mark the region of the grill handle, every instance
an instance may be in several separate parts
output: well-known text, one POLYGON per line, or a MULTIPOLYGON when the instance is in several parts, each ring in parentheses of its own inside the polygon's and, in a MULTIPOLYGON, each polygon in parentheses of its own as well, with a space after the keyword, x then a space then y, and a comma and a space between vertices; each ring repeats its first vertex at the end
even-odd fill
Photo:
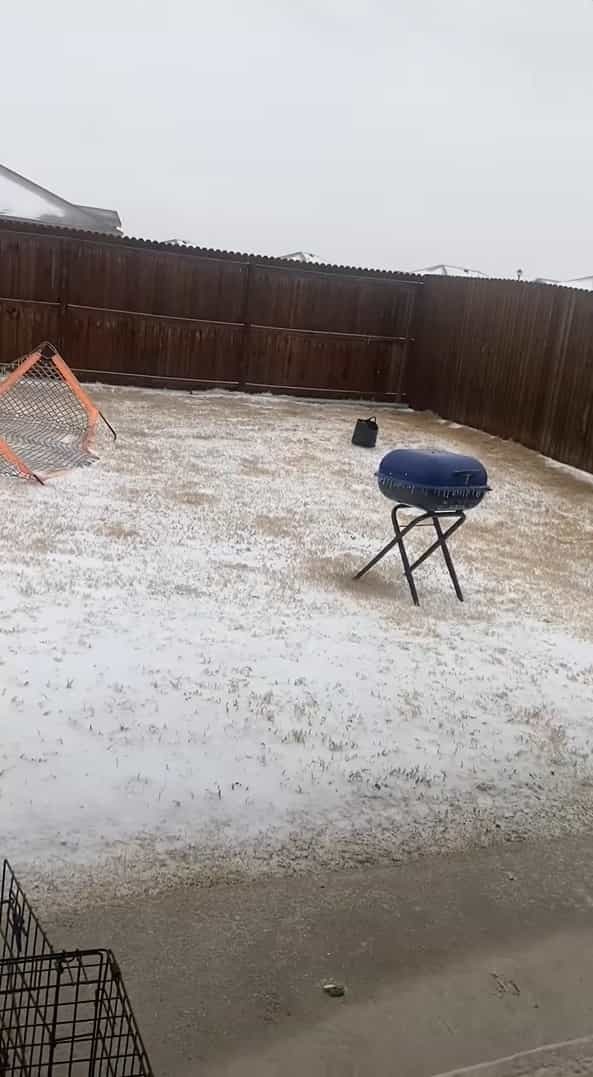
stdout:
POLYGON ((465 484, 469 486, 469 480, 470 476, 474 475, 482 475, 482 469, 459 469, 451 472, 452 476, 465 476, 465 484))

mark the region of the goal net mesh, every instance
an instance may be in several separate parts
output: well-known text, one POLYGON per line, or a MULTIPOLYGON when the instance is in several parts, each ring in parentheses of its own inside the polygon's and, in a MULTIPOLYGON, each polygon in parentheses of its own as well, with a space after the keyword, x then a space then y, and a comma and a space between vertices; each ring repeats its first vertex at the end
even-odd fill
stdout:
POLYGON ((34 351, 10 364, 0 365, 0 473, 42 479, 65 469, 89 465, 96 459, 91 450, 99 413, 53 345, 46 343, 37 347, 34 351))

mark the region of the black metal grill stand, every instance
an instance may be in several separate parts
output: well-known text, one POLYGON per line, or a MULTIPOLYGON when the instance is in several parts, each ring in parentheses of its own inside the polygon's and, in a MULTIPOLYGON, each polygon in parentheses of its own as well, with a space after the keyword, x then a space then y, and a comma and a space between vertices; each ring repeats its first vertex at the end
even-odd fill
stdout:
POLYGON ((387 553, 397 545, 399 550, 405 575, 408 583, 413 601, 416 606, 420 605, 413 574, 417 568, 431 556, 436 550, 441 549, 452 583, 459 601, 463 601, 463 596, 452 559, 446 542, 451 536, 464 522, 466 518, 464 511, 444 511, 424 512, 415 517, 402 527, 398 519, 398 510, 409 510, 411 506, 403 504, 396 504, 391 514, 395 537, 386 545, 354 576, 355 581, 359 579, 378 563, 387 553), (413 528, 427 522, 431 522, 436 533, 436 540, 414 562, 410 563, 404 540, 413 528), (454 518, 454 522, 443 531, 440 520, 454 518))

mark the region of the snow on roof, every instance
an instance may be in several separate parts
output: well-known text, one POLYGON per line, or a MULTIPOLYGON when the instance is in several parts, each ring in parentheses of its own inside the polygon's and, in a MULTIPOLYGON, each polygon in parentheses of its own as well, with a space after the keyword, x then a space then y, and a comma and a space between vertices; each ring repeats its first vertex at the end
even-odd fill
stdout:
POLYGON ((463 276, 487 278, 489 275, 479 270, 456 266, 448 264, 439 264, 422 268, 415 271, 415 272, 428 275, 456 276, 458 277, 463 276))
POLYGON ((534 283, 544 283, 551 284, 562 287, 568 287, 581 290, 593 291, 593 275, 563 280, 541 277, 535 278, 534 283))
POLYGON ((300 251, 296 251, 280 256, 286 259, 309 263, 323 264, 322 260, 312 252, 300 251))
POLYGON ((116 211, 98 207, 84 206, 69 202, 58 195, 0 163, 0 216, 15 220, 37 221, 43 223, 51 223, 66 227, 116 234, 121 233, 121 219, 116 211))
POLYGON ((559 283, 565 286, 586 290, 593 291, 593 275, 589 276, 581 277, 562 281, 559 283))

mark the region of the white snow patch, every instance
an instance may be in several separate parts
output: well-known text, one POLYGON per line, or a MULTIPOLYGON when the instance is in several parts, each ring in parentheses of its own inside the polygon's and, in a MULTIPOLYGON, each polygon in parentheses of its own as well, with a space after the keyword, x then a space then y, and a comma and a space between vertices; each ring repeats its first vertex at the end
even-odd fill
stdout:
MULTIPOLYGON (((194 860, 290 866, 301 857, 329 863, 390 855, 451 839, 472 840, 501 820, 511 829, 536 828, 548 809, 559 814, 593 777, 591 764, 593 699, 592 557, 570 516, 573 487, 551 489, 544 460, 516 446, 403 411, 382 412, 376 451, 352 448, 353 409, 343 405, 213 393, 196 395, 100 388, 93 395, 120 435, 98 464, 42 487, 2 479, 2 546, 5 561, 0 661, 3 734, 0 749, 0 807, 5 851, 17 862, 66 872, 116 854, 150 867, 157 850, 190 850, 194 860), (494 490, 452 542, 466 603, 458 604, 441 563, 434 557, 418 574, 421 608, 413 608, 395 553, 357 584, 351 576, 390 536, 389 504, 380 496, 373 476, 382 454, 397 445, 439 445, 482 457, 494 490)), ((593 526, 593 505, 588 497, 579 510, 593 526)))

